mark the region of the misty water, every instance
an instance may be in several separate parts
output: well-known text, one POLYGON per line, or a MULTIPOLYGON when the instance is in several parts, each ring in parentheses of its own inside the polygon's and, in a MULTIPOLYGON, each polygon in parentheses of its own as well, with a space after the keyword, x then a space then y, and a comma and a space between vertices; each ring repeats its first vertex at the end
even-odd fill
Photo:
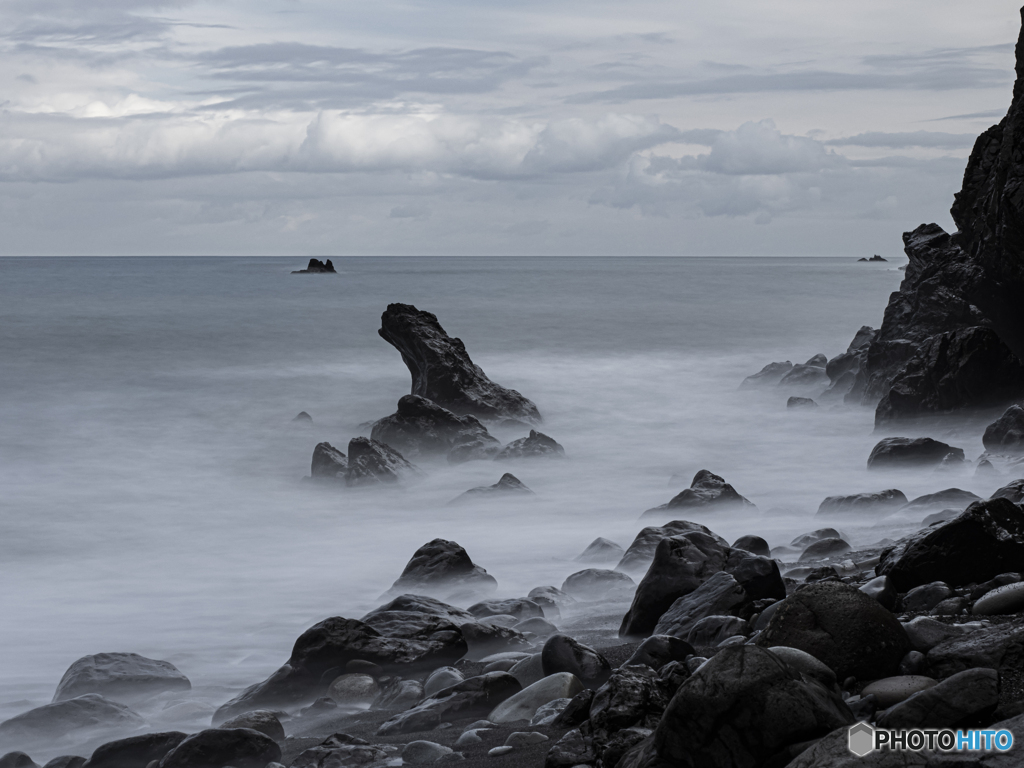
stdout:
MULTIPOLYGON (((758 513, 694 516, 730 541, 747 532, 763 536, 774 546, 835 520, 813 517, 824 496, 899 487, 909 498, 955 485, 987 496, 996 484, 967 475, 953 480, 929 472, 869 475, 864 462, 875 441, 872 409, 829 404, 812 411, 788 411, 781 390, 737 391, 741 380, 774 359, 802 362, 820 351, 831 357, 845 349, 861 325, 879 326, 888 295, 900 285, 902 260, 879 264, 833 259, 337 258, 338 276, 290 275, 305 263, 299 258, 0 259, 0 484, 0 720, 49 701, 64 670, 86 653, 129 651, 172 662, 194 682, 193 701, 150 720, 156 725, 206 726, 212 708, 279 667, 300 632, 329 615, 358 617, 377 605, 416 548, 436 536, 456 540, 499 581, 497 596, 521 596, 534 586, 561 583, 581 566, 572 560, 598 535, 629 546, 644 510, 669 501, 703 467, 721 475, 758 506, 758 513), (314 444, 326 440, 343 450, 363 423, 392 413, 411 381, 399 354, 377 335, 381 313, 393 301, 432 311, 492 379, 535 400, 545 419, 541 429, 566 447, 562 462, 423 464, 425 478, 401 488, 345 489, 304 482, 314 444), (534 500, 447 506, 468 487, 493 484, 509 470, 538 494, 534 500), (312 427, 291 422, 303 409, 313 416, 312 427)), ((908 529, 874 518, 838 521, 858 546, 908 529)), ((982 451, 979 428, 953 440, 973 459, 982 451)), ((503 443, 524 432, 497 429, 503 443)))

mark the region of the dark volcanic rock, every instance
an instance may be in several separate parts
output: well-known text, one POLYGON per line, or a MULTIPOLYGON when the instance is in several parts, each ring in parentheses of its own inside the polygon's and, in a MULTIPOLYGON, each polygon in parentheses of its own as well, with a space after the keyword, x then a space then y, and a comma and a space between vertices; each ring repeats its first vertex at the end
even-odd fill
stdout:
POLYGON ((624 554, 624 550, 616 543, 602 537, 598 537, 579 555, 574 559, 578 562, 591 563, 615 563, 619 562, 624 554))
POLYGON ((419 471, 397 451, 387 445, 365 437, 356 437, 349 442, 348 466, 345 478, 347 485, 393 484, 417 475, 419 471))
POLYGON ((882 440, 873 448, 867 460, 867 469, 893 468, 930 467, 937 465, 952 453, 956 459, 964 460, 963 450, 929 438, 890 437, 882 440))
POLYGON ((639 644, 631 657, 621 665, 624 667, 637 664, 642 664, 657 670, 671 662, 685 662, 687 657, 694 654, 694 650, 692 646, 680 638, 668 635, 652 635, 639 644))
POLYGON ((690 487, 684 490, 665 504, 646 511, 640 518, 681 510, 696 511, 714 511, 734 509, 757 509, 752 503, 741 495, 721 477, 714 474, 707 470, 701 470, 696 473, 690 487))
POLYGON ((135 768, 139 766, 146 766, 153 760, 159 761, 186 738, 187 734, 180 732, 166 732, 141 735, 106 743, 96 749, 86 764, 87 768, 135 768))
POLYGON ((544 676, 565 672, 573 674, 588 687, 595 687, 602 684, 611 673, 610 663, 600 653, 564 634, 553 634, 545 643, 541 652, 541 662, 544 676))
POLYGON ((295 270, 290 273, 295 274, 336 274, 336 270, 331 260, 327 259, 324 263, 315 258, 311 258, 306 268, 301 270, 295 270))
POLYGON ((816 514, 823 515, 849 513, 867 513, 878 514, 894 511, 906 504, 908 500, 905 495, 897 489, 890 489, 874 493, 864 493, 845 496, 829 496, 820 504, 816 514))
POLYGON ((826 362, 822 354, 820 362, 814 358, 815 364, 800 364, 796 365, 782 377, 778 384, 780 388, 791 390, 795 389, 799 390, 813 388, 819 389, 829 385, 829 378, 825 369, 826 362))
POLYGON ((1019 453, 1024 451, 1024 409, 1019 405, 1012 405, 994 422, 989 425, 984 432, 983 443, 986 449, 994 453, 1019 453))
POLYGON ((1020 670, 1024 660, 1024 621, 1017 619, 1010 623, 964 634, 957 634, 934 645, 927 653, 927 666, 930 673, 937 677, 946 677, 966 670, 979 668, 1020 670))
POLYGON ((608 680, 596 691, 590 707, 590 721, 596 741, 607 743, 609 735, 626 728, 636 726, 655 727, 669 702, 657 673, 653 669, 642 667, 623 667, 613 672, 608 680))
POLYGON ((851 550, 852 548, 850 544, 841 538, 826 538, 813 543, 806 548, 799 558, 800 561, 819 560, 834 557, 842 554, 851 550))
POLYGON ((442 690, 411 709, 396 715, 381 725, 377 732, 381 735, 388 735, 433 729, 443 721, 477 715, 485 716, 500 703, 522 690, 522 686, 516 678, 506 672, 493 672, 474 677, 442 690))
POLYGON ((787 409, 814 408, 819 407, 813 399, 802 397, 793 396, 788 398, 787 403, 787 409))
POLYGON ((747 551, 753 554, 766 557, 770 557, 770 548, 765 539, 754 535, 745 535, 738 538, 732 545, 732 549, 739 549, 747 551))
POLYGON ((659 527, 646 527, 639 532, 620 561, 615 570, 636 574, 646 571, 653 559, 658 545, 662 539, 692 531, 699 531, 713 538, 723 546, 727 546, 727 542, 705 526, 687 521, 679 520, 667 523, 659 527))
POLYGON ((490 458, 500 450, 500 442, 489 434, 487 430, 474 415, 458 416, 447 409, 421 396, 411 394, 404 396, 399 400, 396 413, 374 422, 371 431, 371 439, 392 447, 406 456, 448 455, 455 447, 472 444, 473 451, 462 451, 459 455, 467 458, 490 458))
POLYGON ((129 703, 164 691, 191 690, 190 680, 169 662, 151 659, 132 653, 103 653, 84 657, 73 663, 65 673, 58 685, 52 701, 56 702, 71 699, 84 694, 93 693, 118 701, 129 703))
POLYGON ((772 653, 752 645, 743 645, 722 650, 679 688, 666 710, 651 740, 625 756, 620 765, 641 768, 672 766, 683 768, 772 765, 771 759, 795 744, 819 737, 854 721, 853 715, 837 693, 829 690, 816 680, 802 675, 772 653))
POLYGON ((513 459, 542 458, 564 458, 564 448, 553 439, 535 430, 531 430, 528 437, 517 439, 508 444, 494 456, 494 460, 502 461, 513 459))
POLYGON ((469 589, 492 593, 497 587, 497 581, 481 567, 473 563, 465 549, 454 542, 441 539, 436 539, 418 548, 401 575, 392 587, 392 592, 449 593, 456 589, 469 589))
POLYGON ((789 361, 783 362, 774 362, 767 365, 759 372, 744 379, 740 386, 741 389, 751 388, 776 384, 788 373, 793 369, 793 364, 789 361))
POLYGON ((801 588, 785 600, 757 639, 757 644, 765 647, 786 646, 807 652, 830 667, 840 680, 852 675, 861 680, 870 680, 895 675, 902 659, 911 648, 905 631, 899 621, 875 599, 854 587, 840 582, 818 582, 801 588))
POLYGON ((28 754, 19 751, 5 754, 0 758, 0 768, 41 768, 28 754))
POLYGON ((142 727, 145 721, 127 706, 107 699, 97 694, 85 694, 78 697, 53 703, 36 708, 0 723, 0 738, 5 740, 46 741, 57 739, 81 729, 106 729, 111 728, 130 729, 142 727))
POLYGON ((508 495, 533 495, 533 491, 512 474, 505 472, 496 484, 489 486, 482 486, 470 489, 454 499, 451 503, 462 503, 479 499, 485 497, 497 495, 501 496, 508 495))
POLYGON ((568 576, 562 586, 562 591, 578 600, 595 600, 617 596, 627 599, 637 584, 627 575, 618 571, 602 569, 585 569, 568 576))
POLYGON ((750 615, 753 611, 750 599, 746 592, 733 576, 720 570, 690 593, 675 600, 661 616, 653 631, 655 635, 667 635, 687 639, 691 631, 700 620, 710 616, 730 616, 750 615))
POLYGON ((1008 500, 1016 504, 1024 503, 1024 479, 1019 479, 1000 488, 995 491, 990 498, 995 499, 999 498, 1008 500))
MULTIPOLYGON (((271 710, 255 710, 233 718, 221 724, 221 728, 226 729, 247 728, 263 733, 279 743, 285 740, 285 731, 277 715, 271 710)), ((350 662, 346 667, 351 668, 354 664, 350 662)), ((360 663, 357 659, 356 664, 360 663)))
POLYGON ((468 414, 487 419, 515 419, 538 424, 541 418, 536 405, 515 390, 507 389, 491 381, 479 366, 473 364, 461 339, 449 337, 433 314, 402 304, 390 304, 382 316, 382 326, 378 334, 399 350, 412 376, 411 394, 421 396, 458 414, 468 414))
POLYGON ((912 500, 900 508, 899 512, 924 511, 936 509, 949 509, 956 508, 963 510, 973 502, 981 500, 976 494, 956 488, 950 488, 935 493, 923 495, 912 500))
POLYGON ((336 481, 344 481, 348 470, 348 460, 345 454, 335 448, 329 442, 323 442, 315 445, 311 465, 311 477, 315 479, 336 481))
POLYGON ((942 581, 954 587, 983 582, 1003 573, 1019 570, 1024 562, 1024 510, 1004 498, 973 503, 967 510, 948 522, 925 529, 901 541, 896 547, 882 552, 876 571, 879 575, 889 575, 897 589, 902 592, 934 581, 942 581))
POLYGON ((163 758, 158 768, 222 768, 227 765, 236 768, 265 768, 267 763, 280 760, 282 755, 280 747, 265 734, 249 729, 208 729, 189 736, 163 758))

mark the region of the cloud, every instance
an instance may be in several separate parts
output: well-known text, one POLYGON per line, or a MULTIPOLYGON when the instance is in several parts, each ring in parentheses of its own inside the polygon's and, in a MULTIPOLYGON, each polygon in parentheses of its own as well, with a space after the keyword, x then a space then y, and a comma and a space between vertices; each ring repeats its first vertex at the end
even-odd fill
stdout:
POLYGON ((421 202, 416 204, 402 205, 393 207, 390 212, 389 218, 396 219, 416 219, 429 217, 431 213, 431 209, 426 205, 421 202))
POLYGON ((867 132, 848 137, 827 140, 823 144, 831 146, 850 146, 896 148, 922 147, 927 148, 960 149, 972 147, 977 137, 973 134, 956 134, 921 130, 914 132, 888 133, 884 132, 867 132))

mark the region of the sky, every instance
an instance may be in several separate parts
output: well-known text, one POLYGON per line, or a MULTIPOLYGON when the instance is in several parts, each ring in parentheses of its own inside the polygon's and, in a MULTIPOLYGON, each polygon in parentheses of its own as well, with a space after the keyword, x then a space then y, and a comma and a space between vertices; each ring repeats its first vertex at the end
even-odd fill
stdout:
POLYGON ((2 0, 0 18, 0 255, 468 255, 899 256, 902 232, 932 220, 951 230, 949 210, 975 136, 1005 115, 1011 96, 1020 5, 1002 0, 864 0, 852 4, 810 0, 635 0, 627 2, 560 0, 266 0, 187 2, 134 0, 2 0))

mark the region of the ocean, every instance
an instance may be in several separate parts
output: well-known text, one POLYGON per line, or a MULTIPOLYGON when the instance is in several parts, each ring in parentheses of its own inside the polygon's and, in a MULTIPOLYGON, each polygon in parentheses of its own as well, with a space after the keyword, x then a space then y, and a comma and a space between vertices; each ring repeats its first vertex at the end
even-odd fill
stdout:
MULTIPOLYGON (((753 532, 774 546, 827 523, 813 514, 824 496, 899 487, 911 498, 955 484, 933 474, 869 475, 864 463, 874 442, 872 408, 827 404, 810 411, 790 411, 779 388, 740 392, 739 382, 769 362, 843 352, 861 325, 879 326, 888 296, 900 286, 902 259, 879 264, 832 258, 334 258, 338 275, 292 275, 304 258, 210 258, 0 258, 0 647, 0 720, 49 701, 66 667, 82 655, 125 650, 172 662, 193 681, 196 703, 156 724, 205 725, 213 707, 279 667, 302 630, 329 615, 358 617, 376 606, 417 547, 436 537, 456 540, 499 581, 498 596, 522 596, 535 585, 560 584, 581 566, 572 560, 598 535, 629 546, 644 510, 668 501, 705 468, 725 477, 759 511, 698 518, 728 540, 753 532), (304 482, 315 443, 326 440, 342 450, 367 422, 392 413, 411 380, 398 352, 377 335, 381 312, 394 301, 431 311, 494 381, 532 398, 545 418, 541 430, 565 446, 565 462, 423 464, 424 478, 403 488, 344 489, 304 482), (535 500, 448 506, 449 500, 471 487, 493 484, 508 470, 536 492, 535 500), (312 426, 291 421, 302 410, 312 415, 312 426)), ((900 532, 871 518, 842 522, 858 547, 900 532)), ((956 439, 972 459, 982 452, 979 430, 956 439)), ((987 496, 993 483, 967 476, 954 483, 987 496)), ((494 431, 504 443, 523 434, 511 427, 494 431)))

